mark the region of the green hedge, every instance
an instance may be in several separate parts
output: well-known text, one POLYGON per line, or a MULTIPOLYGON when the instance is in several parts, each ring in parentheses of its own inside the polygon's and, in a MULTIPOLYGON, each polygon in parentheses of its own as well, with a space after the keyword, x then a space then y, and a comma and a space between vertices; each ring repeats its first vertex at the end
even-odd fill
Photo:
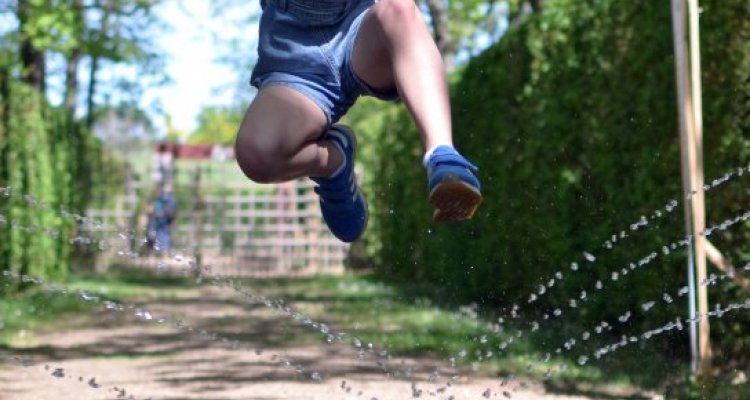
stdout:
MULTIPOLYGON (((422 152, 417 133, 406 113, 388 110, 378 124, 371 123, 375 116, 366 117, 358 126, 373 149, 362 158, 371 178, 365 181, 373 212, 367 245, 380 273, 405 281, 430 281, 445 287, 447 296, 505 306, 517 303, 539 314, 567 304, 567 300, 599 280, 610 282, 611 273, 684 236, 670 3, 645 0, 559 0, 546 2, 544 11, 506 34, 499 43, 471 61, 452 88, 456 146, 479 166, 485 200, 473 221, 455 225, 435 225, 430 222, 431 211, 426 201, 426 172, 418 166, 422 152), (644 216, 661 209, 672 199, 680 202, 679 207, 611 250, 602 247, 605 241, 644 216), (533 307, 526 306, 527 295, 558 271, 565 273, 563 283, 533 307), (584 261, 584 250, 599 256, 595 264, 584 261), (575 260, 582 268, 573 275, 568 267, 575 260)), ((702 1, 702 30, 706 177, 712 179, 750 162, 750 134, 748 130, 748 77, 750 73, 750 13, 745 0, 702 1)), ((574 312, 583 323, 615 318, 627 310, 636 311, 645 300, 659 300, 664 292, 675 293, 685 282, 684 252, 660 258, 649 266, 614 283, 614 287, 574 312)), ((708 224, 738 214, 749 202, 747 178, 708 193, 708 224)), ((712 236, 712 241, 738 263, 750 259, 750 225, 712 236)), ((648 313, 649 319, 635 318, 628 332, 684 314, 684 300, 648 313)), ((729 285, 711 290, 712 302, 739 299, 729 285)))
POLYGON ((31 88, 20 83, 4 81, 0 101, 2 116, 0 126, 0 187, 11 187, 13 196, 0 198, 0 212, 8 223, 0 223, 0 270, 6 269, 43 278, 61 279, 67 274, 73 249, 69 241, 76 233, 75 221, 62 216, 62 210, 80 214, 97 198, 111 190, 117 184, 112 172, 121 167, 119 162, 112 158, 88 129, 61 110, 50 107, 42 97, 31 88), (59 236, 48 234, 52 230, 59 231, 59 236))

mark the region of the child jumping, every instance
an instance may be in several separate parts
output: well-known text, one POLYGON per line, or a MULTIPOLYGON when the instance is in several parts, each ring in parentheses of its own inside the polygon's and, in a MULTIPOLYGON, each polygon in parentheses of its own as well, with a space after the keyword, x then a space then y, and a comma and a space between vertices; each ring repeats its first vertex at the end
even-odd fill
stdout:
POLYGON ((316 181, 322 215, 332 233, 342 241, 351 242, 359 238, 365 230, 368 219, 367 204, 354 176, 355 136, 347 127, 336 123, 362 94, 385 100, 402 100, 417 125, 425 151, 423 163, 427 169, 429 202, 435 208, 434 221, 457 221, 471 218, 482 199, 476 168, 453 148, 449 95, 442 59, 419 10, 412 0, 261 0, 262 13, 259 30, 258 59, 250 81, 259 91, 247 111, 239 130, 235 145, 238 164, 249 179, 261 183, 274 183, 307 176, 316 181))

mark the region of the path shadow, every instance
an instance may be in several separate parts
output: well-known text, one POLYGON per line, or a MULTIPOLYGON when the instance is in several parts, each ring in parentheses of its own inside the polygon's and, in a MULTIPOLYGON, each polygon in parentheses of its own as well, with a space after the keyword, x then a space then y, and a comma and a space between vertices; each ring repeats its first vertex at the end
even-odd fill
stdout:
MULTIPOLYGON (((321 330, 296 321, 278 310, 254 303, 228 288, 218 288, 205 285, 196 287, 194 281, 179 277, 165 279, 152 285, 157 290, 162 284, 180 293, 154 299, 141 306, 155 314, 184 316, 185 322, 195 329, 190 332, 177 330, 170 324, 136 321, 132 315, 101 311, 89 314, 79 325, 64 332, 48 332, 44 344, 24 347, 0 347, 8 352, 40 362, 60 362, 93 359, 114 359, 137 363, 157 382, 168 387, 206 394, 259 382, 310 382, 310 372, 319 370, 325 380, 363 379, 371 380, 390 380, 394 377, 383 372, 377 355, 366 352, 364 360, 360 360, 348 337, 342 342, 327 344, 321 330), (242 350, 232 350, 222 340, 208 339, 200 334, 201 329, 217 335, 229 342, 237 342, 242 350), (281 360, 287 358, 294 360, 290 367, 282 365, 281 360), (58 335, 66 337, 66 345, 56 339, 58 335), (305 372, 301 374, 295 370, 300 366, 305 372)), ((430 299, 430 306, 454 311, 460 303, 443 294, 441 290, 423 285, 400 285, 373 277, 367 277, 373 284, 386 289, 372 293, 332 295, 323 291, 299 291, 300 279, 268 279, 247 281, 249 289, 270 291, 295 307, 330 308, 341 304, 361 310, 372 308, 376 301, 430 299)), ((434 357, 441 352, 439 339, 433 343, 413 347, 396 356, 419 358, 421 372, 440 370, 443 376, 454 374, 445 357, 434 357)), ((588 387, 601 382, 582 379, 580 383, 592 385, 583 386, 556 382, 545 386, 548 392, 605 399, 626 398, 634 400, 647 398, 642 396, 618 397, 588 387)), ((385 328, 353 329, 352 321, 338 320, 338 315, 329 313, 321 322, 345 331, 370 336, 382 333, 385 328)), ((564 341, 564 332, 554 332, 520 351, 539 355, 554 349, 554 343, 564 341)), ((422 334, 453 341, 448 335, 461 335, 453 331, 436 329, 422 334)), ((150 284, 149 275, 126 278, 140 285, 150 284)), ((601 371, 620 372, 619 367, 605 368, 601 371)), ((400 368, 400 360, 393 360, 391 368, 400 368)), ((336 284, 336 277, 330 281, 322 280, 323 285, 336 284)), ((402 376, 394 379, 409 380, 402 376)))
MULTIPOLYGON (((77 326, 67 326, 64 331, 41 333, 39 338, 44 344, 11 347, 0 345, 0 350, 31 360, 39 365, 88 360, 116 360, 145 364, 144 369, 161 385, 197 393, 214 393, 218 390, 231 389, 258 382, 302 382, 312 384, 310 374, 314 371, 320 372, 325 380, 357 379, 382 380, 394 378, 385 374, 375 355, 365 354, 365 360, 358 360, 357 353, 350 344, 337 342, 326 344, 326 335, 265 306, 251 303, 226 288, 221 296, 215 296, 217 288, 205 287, 187 289, 191 294, 158 299, 142 306, 157 316, 157 310, 185 315, 185 323, 193 327, 192 331, 178 330, 171 324, 137 321, 131 315, 99 311, 82 316, 77 326), (201 335, 202 330, 239 344, 241 349, 233 350, 222 340, 201 335), (280 361, 287 358, 293 360, 292 366, 284 366, 280 361), (305 373, 296 372, 300 366, 305 373)), ((303 302, 318 306, 342 299, 326 296, 298 296, 293 302, 303 302)), ((366 302, 355 296, 344 301, 366 302)), ((333 325, 335 321, 324 321, 333 325)))

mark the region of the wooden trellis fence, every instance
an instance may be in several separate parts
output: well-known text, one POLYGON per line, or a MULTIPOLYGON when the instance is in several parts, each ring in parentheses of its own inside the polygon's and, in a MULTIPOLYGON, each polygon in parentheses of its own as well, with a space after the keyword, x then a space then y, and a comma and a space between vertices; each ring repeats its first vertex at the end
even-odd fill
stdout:
MULTIPOLYGON (((307 178, 276 185, 255 185, 251 184, 202 186, 200 170, 196 168, 190 187, 174 187, 175 195, 178 201, 178 218, 172 230, 173 248, 172 258, 178 253, 188 257, 195 257, 201 265, 210 265, 213 274, 239 276, 275 276, 308 275, 319 273, 339 273, 343 271, 349 248, 330 234, 320 215, 317 196, 313 190, 314 184, 307 178)), ((105 222, 103 227, 88 229, 105 238, 113 238, 113 242, 123 244, 118 232, 133 231, 137 234, 126 251, 116 245, 98 261, 103 268, 113 262, 149 266, 164 265, 164 259, 144 250, 142 238, 145 234, 145 210, 151 190, 137 183, 130 183, 126 194, 115 199, 115 207, 105 210, 90 210, 88 216, 105 222)))

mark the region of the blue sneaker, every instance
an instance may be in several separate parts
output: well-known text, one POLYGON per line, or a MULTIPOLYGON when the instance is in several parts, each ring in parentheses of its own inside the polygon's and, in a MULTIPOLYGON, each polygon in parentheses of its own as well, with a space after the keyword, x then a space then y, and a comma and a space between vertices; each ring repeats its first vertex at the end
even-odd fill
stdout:
POLYGON ((357 184, 354 169, 354 160, 356 149, 356 139, 353 133, 347 127, 338 124, 333 126, 325 133, 324 138, 332 141, 341 149, 344 156, 345 166, 333 177, 328 178, 320 177, 311 177, 311 179, 319 185, 314 190, 320 197, 320 206, 323 217, 331 232, 340 240, 346 242, 352 242, 360 237, 366 228, 368 221, 368 210, 366 201, 357 184))
POLYGON ((459 221, 471 219, 482 200, 479 181, 475 175, 478 168, 463 157, 451 146, 438 146, 426 162, 428 174, 429 202, 435 209, 433 216, 434 221, 438 222, 451 221, 459 221))

